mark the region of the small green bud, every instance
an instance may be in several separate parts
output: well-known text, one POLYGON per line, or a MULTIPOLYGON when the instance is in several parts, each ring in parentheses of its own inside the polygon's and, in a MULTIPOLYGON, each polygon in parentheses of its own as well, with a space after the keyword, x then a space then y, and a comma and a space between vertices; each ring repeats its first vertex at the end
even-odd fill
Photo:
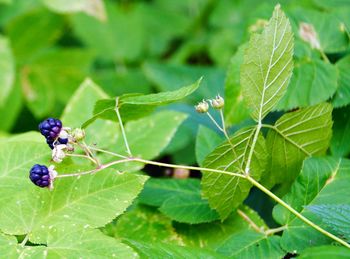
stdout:
POLYGON ((199 104, 195 106, 196 111, 199 113, 205 113, 209 110, 209 106, 207 102, 203 100, 204 101, 197 103, 199 104))
POLYGON ((216 109, 220 110, 221 109, 224 107, 224 99, 219 95, 217 95, 215 99, 210 100, 210 103, 213 108, 216 109))
POLYGON ((72 133, 72 137, 73 137, 75 141, 80 141, 84 139, 85 135, 85 131, 83 129, 77 128, 75 129, 74 129, 72 133))

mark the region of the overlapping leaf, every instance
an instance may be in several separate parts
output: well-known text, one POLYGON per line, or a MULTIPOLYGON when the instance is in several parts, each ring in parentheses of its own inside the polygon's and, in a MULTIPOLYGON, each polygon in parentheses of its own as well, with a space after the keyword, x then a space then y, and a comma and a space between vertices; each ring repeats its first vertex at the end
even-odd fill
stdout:
POLYGON ((323 154, 327 150, 330 140, 332 132, 332 106, 326 102, 318 105, 313 106, 302 109, 283 115, 275 124, 274 129, 269 130, 267 137, 266 143, 268 151, 272 154, 269 165, 269 173, 264 177, 263 181, 271 186, 277 183, 283 183, 287 185, 293 181, 300 171, 301 165, 305 157, 323 154))
POLYGON ((273 109, 284 94, 287 88, 292 73, 293 63, 293 36, 289 22, 278 4, 275 8, 273 15, 268 24, 262 33, 253 35, 246 50, 243 63, 241 67, 241 83, 245 99, 252 110, 252 116, 255 120, 260 121, 273 109))
MULTIPOLYGON (((209 205, 220 214, 221 219, 225 219, 232 211, 240 205, 247 196, 252 185, 245 179, 235 176, 213 172, 203 172, 202 187, 203 196, 209 200, 209 205)), ((252 143, 252 139, 256 128, 249 128, 238 131, 230 140, 231 144, 227 141, 219 146, 207 156, 203 163, 204 167, 239 173, 244 170, 252 143)), ((251 175, 254 179, 259 180, 262 173, 265 169, 267 156, 265 141, 262 135, 259 135, 255 147, 251 161, 250 168, 251 175)))
MULTIPOLYGON (((314 158, 307 163, 313 163, 313 166, 304 167, 303 176, 304 182, 296 182, 294 190, 298 192, 298 204, 304 204, 308 203, 307 206, 323 206, 328 204, 332 204, 332 206, 350 206, 348 199, 343 198, 350 195, 349 189, 348 187, 350 183, 350 161, 345 159, 316 158, 314 158), (324 180, 324 174, 320 174, 320 179, 317 173, 321 169, 328 168, 328 174, 329 176, 324 185, 316 195, 314 198, 310 199, 309 195, 314 196, 315 192, 304 188, 311 181, 320 181, 320 186, 324 180), (307 175, 314 175, 314 179, 308 179, 307 175), (306 202, 304 202, 305 197, 308 197, 306 202)), ((332 240, 326 236, 302 222, 299 219, 295 218, 288 223, 288 227, 283 233, 281 241, 282 247, 288 251, 296 250, 296 251, 300 252, 308 247, 313 246, 331 244, 332 240)), ((335 229, 333 223, 325 222, 317 215, 304 206, 300 213, 311 220, 316 224, 324 228, 328 231, 334 234, 340 234, 340 238, 345 233, 335 229)), ((337 216, 333 214, 335 218, 337 216)))
MULTIPOLYGON (((174 91, 157 93, 157 94, 140 95, 136 94, 126 94, 118 98, 118 105, 122 119, 125 121, 132 119, 136 119, 147 115, 153 111, 156 106, 166 104, 180 100, 194 92, 199 86, 201 79, 193 84, 179 89, 174 91)), ((117 103, 115 98, 113 99, 106 99, 97 101, 93 112, 93 116, 87 120, 83 125, 83 127, 86 127, 94 121, 99 118, 110 120, 117 121, 117 117, 115 111, 117 103)))

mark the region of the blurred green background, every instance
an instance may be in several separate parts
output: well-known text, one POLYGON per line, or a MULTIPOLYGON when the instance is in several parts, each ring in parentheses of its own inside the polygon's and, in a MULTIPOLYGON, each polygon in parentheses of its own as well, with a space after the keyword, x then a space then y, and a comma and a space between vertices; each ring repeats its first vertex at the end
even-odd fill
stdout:
POLYGON ((165 153, 172 154, 174 162, 195 164, 194 141, 198 124, 211 125, 207 119, 194 113, 193 104, 203 99, 213 98, 217 93, 228 95, 226 113, 228 126, 249 122, 246 110, 240 106, 239 83, 239 68, 244 46, 251 32, 260 31, 265 22, 271 15, 274 6, 279 2, 291 21, 296 37, 294 74, 289 92, 279 105, 279 110, 286 110, 318 103, 333 97, 333 106, 340 107, 350 103, 350 85, 344 72, 350 67, 350 61, 348 57, 349 45, 350 6, 346 0, 305 0, 301 1, 283 0, 279 1, 265 0, 172 0, 106 1, 30 0, 0 0, 0 135, 36 130, 39 121, 48 117, 59 117, 69 99, 85 78, 90 76, 110 97, 128 93, 147 93, 172 90, 192 83, 200 77, 205 76, 200 89, 183 103, 164 108, 182 111, 191 115, 176 135, 175 139, 165 153), (322 61, 319 53, 298 37, 299 22, 307 22, 314 25, 322 47, 332 63, 322 61), (226 80, 227 68, 232 72, 226 80))

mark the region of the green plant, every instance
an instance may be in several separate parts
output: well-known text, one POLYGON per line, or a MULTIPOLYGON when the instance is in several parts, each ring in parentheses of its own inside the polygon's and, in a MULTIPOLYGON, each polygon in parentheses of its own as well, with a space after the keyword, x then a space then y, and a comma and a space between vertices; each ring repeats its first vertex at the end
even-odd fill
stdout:
MULTIPOLYGON (((233 94, 229 86, 224 99, 219 96, 209 101, 204 100, 195 108, 203 116, 207 116, 224 138, 211 129, 201 126, 197 134, 196 155, 199 167, 172 164, 153 160, 166 148, 187 116, 179 111, 162 110, 160 106, 179 101, 197 90, 202 80, 180 89, 153 94, 125 94, 111 99, 90 78, 84 81, 69 101, 61 118, 63 126, 67 127, 68 143, 49 142, 54 148, 51 154, 41 135, 32 132, 2 139, 0 143, 0 207, 0 253, 9 257, 94 257, 197 258, 241 257, 280 258, 288 253, 303 256, 350 255, 349 204, 344 198, 349 192, 349 160, 325 155, 332 137, 332 104, 320 100, 296 105, 303 108, 277 115, 279 119, 267 117, 278 107, 291 108, 286 100, 296 100, 287 88, 292 76, 293 62, 294 38, 289 20, 277 4, 270 20, 260 33, 253 34, 248 44, 239 50, 233 60, 239 64, 240 86, 233 94), (269 227, 258 213, 243 203, 250 193, 259 190, 265 194, 264 199, 271 198, 276 204, 272 211, 275 227, 269 227), (57 162, 54 167, 58 174, 50 178, 55 185, 52 191, 32 185, 27 174, 35 163, 48 165, 50 158, 57 162), (151 178, 142 171, 145 165, 149 165, 202 172, 202 179, 171 179, 151 178), (232 107, 253 119, 246 125, 232 132, 227 129, 237 117, 232 107), (234 98, 236 106, 230 106, 234 98)), ((324 66, 331 65, 324 51, 317 43, 315 52, 325 61, 314 59, 324 66)), ((228 75, 228 84, 232 83, 238 72, 233 62, 228 75)), ((317 40, 312 32, 307 45, 317 40)), ((54 131, 57 140, 59 132, 54 131)))

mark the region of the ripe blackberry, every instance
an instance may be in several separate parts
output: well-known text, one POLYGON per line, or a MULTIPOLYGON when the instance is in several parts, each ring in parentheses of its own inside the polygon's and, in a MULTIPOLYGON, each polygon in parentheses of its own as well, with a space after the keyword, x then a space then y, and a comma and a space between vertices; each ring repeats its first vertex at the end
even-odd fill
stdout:
POLYGON ((42 188, 46 187, 50 187, 52 178, 51 180, 49 169, 44 165, 35 164, 31 169, 30 172, 29 177, 32 182, 36 185, 42 188))
POLYGON ((52 118, 48 118, 39 124, 39 129, 42 135, 46 137, 48 139, 56 139, 59 135, 61 131, 62 127, 62 123, 60 120, 52 118))

